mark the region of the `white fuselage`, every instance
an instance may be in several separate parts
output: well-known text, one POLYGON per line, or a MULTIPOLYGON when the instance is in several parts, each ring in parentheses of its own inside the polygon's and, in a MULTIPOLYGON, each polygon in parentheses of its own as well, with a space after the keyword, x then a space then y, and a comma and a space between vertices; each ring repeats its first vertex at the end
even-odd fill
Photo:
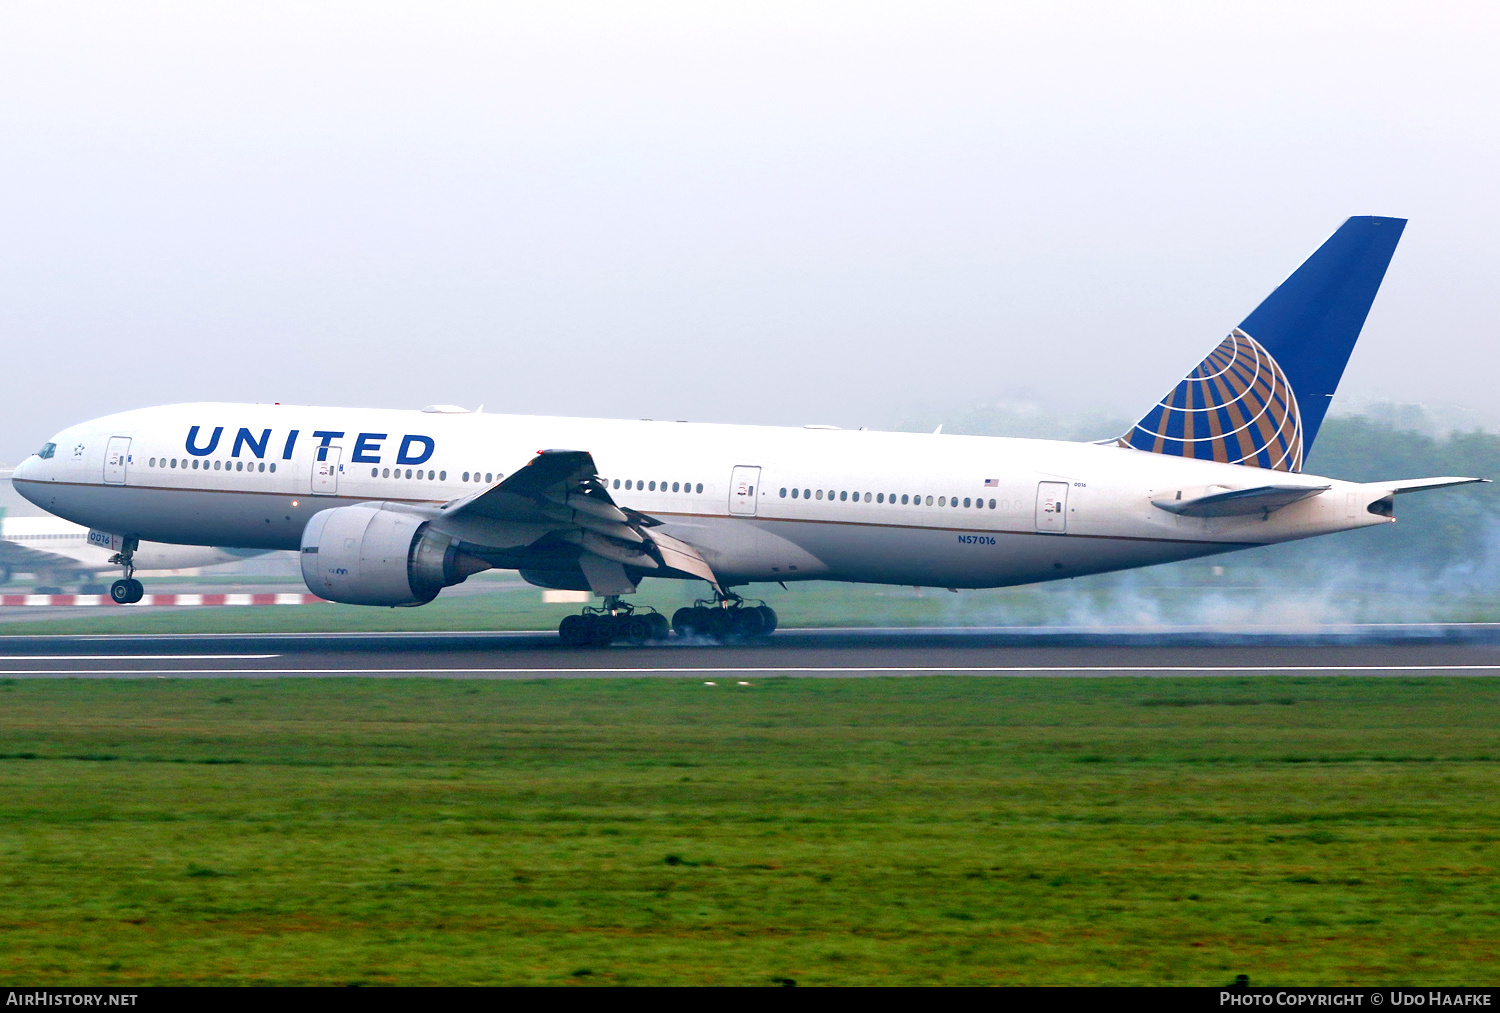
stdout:
POLYGON ((16 470, 13 484, 31 502, 87 527, 158 542, 295 550, 310 516, 329 507, 375 501, 431 506, 472 495, 519 469, 544 448, 589 451, 614 502, 660 519, 665 532, 695 546, 724 583, 817 579, 951 587, 1004 586, 1154 564, 1391 521, 1366 509, 1391 491, 1382 487, 1164 456, 1116 446, 1002 438, 443 412, 202 403, 143 409, 100 418, 59 433, 51 458, 31 457, 16 470), (1269 482, 1329 489, 1266 515, 1186 518, 1153 505, 1153 500, 1262 486, 1269 482))

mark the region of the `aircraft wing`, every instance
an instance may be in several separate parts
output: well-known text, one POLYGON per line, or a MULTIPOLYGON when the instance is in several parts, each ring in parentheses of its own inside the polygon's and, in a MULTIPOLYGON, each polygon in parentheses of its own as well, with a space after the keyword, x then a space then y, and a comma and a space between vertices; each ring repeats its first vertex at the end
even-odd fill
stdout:
POLYGON ((28 546, 9 540, 0 540, 0 565, 14 571, 33 572, 38 571, 86 569, 76 558, 28 546))
POLYGON ((693 546, 658 531, 660 520, 616 505, 601 480, 590 452, 572 450, 542 450, 523 467, 495 485, 440 507, 437 524, 463 540, 465 550, 500 565, 547 570, 576 563, 596 594, 627 593, 635 587, 627 568, 639 573, 666 569, 698 577, 718 586, 717 577, 693 546))
POLYGON ((1267 514, 1330 489, 1329 485, 1314 486, 1300 485, 1266 485, 1247 489, 1225 491, 1186 499, 1157 499, 1152 501, 1155 506, 1168 512, 1189 517, 1220 517, 1267 514))

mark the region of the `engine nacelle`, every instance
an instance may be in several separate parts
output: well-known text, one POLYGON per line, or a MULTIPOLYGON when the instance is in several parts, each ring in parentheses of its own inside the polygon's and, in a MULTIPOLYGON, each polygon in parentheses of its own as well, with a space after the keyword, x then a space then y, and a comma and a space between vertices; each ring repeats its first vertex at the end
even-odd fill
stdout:
POLYGON ((422 605, 434 599, 442 588, 460 583, 473 573, 489 568, 488 563, 459 551, 457 540, 431 530, 427 518, 379 504, 331 508, 315 514, 304 529, 301 546, 301 566, 305 583, 313 593, 331 601, 350 604, 388 606, 422 605))

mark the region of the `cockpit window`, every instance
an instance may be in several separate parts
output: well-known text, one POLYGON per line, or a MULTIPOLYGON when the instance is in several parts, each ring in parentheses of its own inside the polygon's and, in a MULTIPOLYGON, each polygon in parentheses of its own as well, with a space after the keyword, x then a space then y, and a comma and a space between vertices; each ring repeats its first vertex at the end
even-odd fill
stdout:
POLYGON ((49 442, 38 451, 37 456, 42 459, 50 459, 54 456, 57 444, 49 442))

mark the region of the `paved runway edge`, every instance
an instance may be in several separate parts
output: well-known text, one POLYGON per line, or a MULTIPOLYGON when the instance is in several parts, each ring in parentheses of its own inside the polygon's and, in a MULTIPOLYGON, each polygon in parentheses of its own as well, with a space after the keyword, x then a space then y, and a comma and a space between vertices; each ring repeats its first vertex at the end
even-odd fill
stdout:
POLYGON ((566 649, 553 633, 254 634, 106 636, 102 635, 0 637, 0 678, 216 678, 401 677, 508 679, 656 677, 700 679, 833 678, 955 675, 981 677, 1369 677, 1500 676, 1500 628, 1485 624, 1459 627, 1377 627, 1310 634, 1226 633, 1222 631, 1129 632, 976 630, 792 630, 755 643, 717 645, 688 641, 586 650, 566 649))

